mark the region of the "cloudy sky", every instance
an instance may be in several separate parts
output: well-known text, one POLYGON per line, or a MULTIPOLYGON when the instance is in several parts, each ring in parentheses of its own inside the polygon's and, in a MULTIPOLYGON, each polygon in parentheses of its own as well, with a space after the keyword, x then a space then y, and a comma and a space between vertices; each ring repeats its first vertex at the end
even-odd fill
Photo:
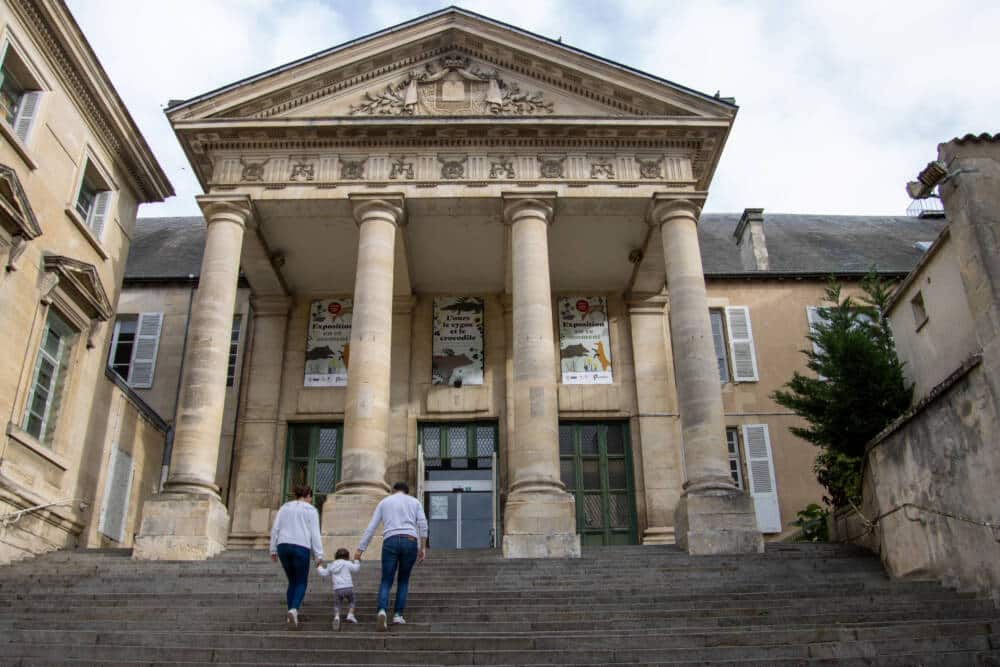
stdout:
MULTIPOLYGON (((701 91, 735 97, 741 107, 705 210, 732 212, 760 206, 769 211, 859 214, 903 214, 908 202, 902 187, 933 157, 937 143, 968 132, 1000 132, 1000 48, 996 33, 1000 12, 999 2, 849 1, 751 2, 636 0, 620 3, 603 0, 508 0, 504 2, 468 1, 463 7, 701 91)), ((164 203, 142 207, 141 216, 198 214, 193 196, 201 192, 162 112, 167 100, 187 98, 351 39, 441 8, 449 3, 427 1, 241 0, 67 0, 71 9, 179 194, 164 203)))

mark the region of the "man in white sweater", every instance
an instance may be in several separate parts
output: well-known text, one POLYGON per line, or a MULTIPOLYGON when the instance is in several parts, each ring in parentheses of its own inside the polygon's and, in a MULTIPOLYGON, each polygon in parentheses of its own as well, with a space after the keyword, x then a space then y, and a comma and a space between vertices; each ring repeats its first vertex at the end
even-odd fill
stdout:
POLYGON ((354 559, 359 560, 366 549, 379 523, 383 524, 383 541, 381 557, 382 573, 378 597, 378 613, 376 617, 376 631, 387 630, 387 613, 389 593, 398 568, 397 587, 392 624, 405 624, 403 613, 405 608, 410 574, 415 563, 423 561, 426 554, 426 540, 428 532, 428 523, 421 503, 409 495, 409 486, 403 482, 397 482, 393 488, 393 493, 378 504, 355 552, 354 559))

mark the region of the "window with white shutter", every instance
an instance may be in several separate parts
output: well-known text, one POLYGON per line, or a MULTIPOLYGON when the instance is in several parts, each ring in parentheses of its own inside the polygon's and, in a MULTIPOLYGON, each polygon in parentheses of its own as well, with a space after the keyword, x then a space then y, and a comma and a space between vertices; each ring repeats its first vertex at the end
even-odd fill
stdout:
POLYGON ((762 533, 781 533, 782 526, 769 432, 766 424, 743 425, 744 450, 746 461, 749 491, 754 500, 758 527, 762 533))
POLYGON ((108 181, 101 173, 92 160, 87 159, 76 195, 74 207, 76 212, 95 238, 100 241, 111 211, 112 191, 108 181))
POLYGON ((40 84, 19 52, 12 45, 10 41, 5 41, 1 48, 0 65, 0 115, 21 143, 26 143, 37 116, 42 93, 40 84))
POLYGON ((143 313, 139 315, 136 330, 132 361, 128 379, 129 386, 139 389, 147 389, 152 387, 159 340, 163 317, 163 313, 143 313))
POLYGON ((132 457, 115 445, 112 450, 108 464, 106 475, 105 491, 98 529, 100 533, 118 542, 124 542, 134 471, 132 463, 132 457))
POLYGON ((758 368, 755 352, 753 336, 748 306, 731 306, 726 308, 727 331, 729 335, 730 352, 732 364, 734 382, 759 381, 758 368))
MULTIPOLYGON (((825 322, 827 320, 820 314, 820 308, 816 306, 809 306, 806 308, 807 312, 807 319, 809 326, 810 334, 815 333, 815 327, 817 324, 825 322)), ((812 342, 812 348, 815 353, 819 353, 820 347, 814 342, 812 342)))
POLYGON ((14 120, 13 126, 15 134, 22 143, 26 143, 33 124, 36 117, 42 93, 39 91, 31 91, 26 93, 22 96, 16 118, 14 120))

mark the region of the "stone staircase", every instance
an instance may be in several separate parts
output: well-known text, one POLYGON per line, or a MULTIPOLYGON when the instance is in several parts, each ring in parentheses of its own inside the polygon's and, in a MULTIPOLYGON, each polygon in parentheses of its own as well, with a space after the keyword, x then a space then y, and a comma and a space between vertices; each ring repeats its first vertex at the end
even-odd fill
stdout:
POLYGON ((951 591, 931 582, 889 581, 874 557, 848 546, 775 544, 762 556, 691 557, 672 547, 610 547, 585 549, 582 559, 570 561, 503 561, 496 552, 434 552, 414 570, 406 625, 392 627, 389 633, 374 633, 374 608, 379 565, 367 559, 355 580, 361 624, 332 632, 329 581, 313 574, 302 611, 304 627, 296 633, 285 629, 284 576, 262 551, 230 551, 208 562, 135 562, 122 550, 59 552, 0 568, 0 665, 88 664, 93 665, 323 664, 350 665, 720 665, 1000 665, 1000 611, 989 601, 951 591))

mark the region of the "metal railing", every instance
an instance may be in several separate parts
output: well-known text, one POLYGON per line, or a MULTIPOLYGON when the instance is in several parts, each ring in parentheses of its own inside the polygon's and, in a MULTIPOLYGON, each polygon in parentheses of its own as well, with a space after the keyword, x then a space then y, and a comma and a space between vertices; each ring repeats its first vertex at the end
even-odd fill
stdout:
POLYGON ((869 520, 859 508, 851 502, 851 507, 860 518, 866 529, 861 534, 846 538, 849 543, 862 538, 874 532, 876 525, 889 516, 901 511, 906 519, 912 522, 926 522, 921 512, 946 518, 977 526, 988 528, 991 532, 994 540, 1000 543, 1000 521, 986 521, 910 502, 906 502, 897 505, 890 509, 869 520), (910 510, 915 510, 912 514, 910 510))
POLYGON ((16 524, 23 516, 46 509, 59 506, 68 506, 75 503, 79 503, 81 511, 87 508, 89 502, 85 499, 69 498, 59 500, 30 507, 0 516, 0 532, 6 532, 9 526, 16 524))

